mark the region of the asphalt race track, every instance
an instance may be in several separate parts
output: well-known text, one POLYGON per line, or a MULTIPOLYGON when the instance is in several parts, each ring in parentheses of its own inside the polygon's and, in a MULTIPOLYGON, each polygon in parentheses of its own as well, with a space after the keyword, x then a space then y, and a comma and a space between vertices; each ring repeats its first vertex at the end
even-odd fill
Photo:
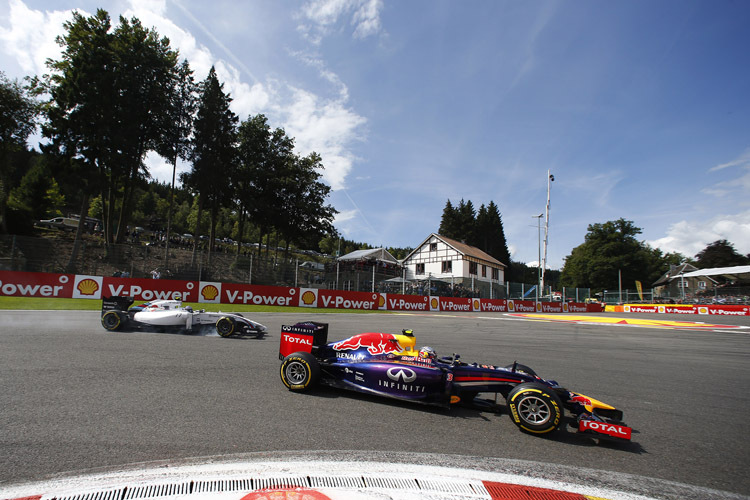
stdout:
MULTIPOLYGON (((47 478, 55 474, 159 460, 265 452, 270 459, 278 451, 370 450, 386 457, 396 451, 398 456, 440 454, 532 461, 641 476, 750 495, 750 441, 747 430, 750 413, 750 318, 658 315, 660 319, 741 325, 746 328, 696 330, 538 321, 498 314, 245 314, 269 327, 270 335, 263 340, 130 332, 107 333, 100 325, 98 311, 41 312, 3 311, 0 315, 0 485, 47 478), (414 329, 418 346, 431 345, 441 356, 459 352, 463 361, 505 365, 517 360, 565 386, 624 409, 626 422, 636 430, 631 443, 599 443, 565 431, 544 439, 520 433, 507 415, 460 408, 444 410, 326 389, 305 395, 286 391, 279 378, 278 346, 280 325, 309 319, 330 323, 329 342, 365 331, 399 332, 404 328, 414 329)), ((620 317, 654 319, 656 315, 607 315, 620 317)))

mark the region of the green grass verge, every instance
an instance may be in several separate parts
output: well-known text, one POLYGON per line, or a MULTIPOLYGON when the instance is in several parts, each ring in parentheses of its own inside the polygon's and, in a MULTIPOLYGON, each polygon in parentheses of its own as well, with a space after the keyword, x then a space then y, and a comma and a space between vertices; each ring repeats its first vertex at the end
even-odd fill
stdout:
MULTIPOLYGON (((40 298, 30 297, 16 297, 0 296, 0 310, 101 310, 101 300, 83 299, 40 298)), ((232 304, 210 304, 185 302, 184 305, 189 305, 195 309, 205 309, 206 311, 245 312, 324 313, 360 313, 364 314, 379 313, 388 313, 392 311, 370 310, 351 310, 275 306, 232 304)))

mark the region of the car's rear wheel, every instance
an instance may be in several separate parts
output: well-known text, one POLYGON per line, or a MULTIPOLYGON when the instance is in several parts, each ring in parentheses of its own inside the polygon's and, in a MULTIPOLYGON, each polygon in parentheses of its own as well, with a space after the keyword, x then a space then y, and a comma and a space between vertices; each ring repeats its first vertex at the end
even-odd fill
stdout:
POLYGON ((317 359, 311 354, 307 352, 295 352, 285 357, 281 365, 280 372, 282 382, 292 391, 302 392, 310 389, 316 385, 320 377, 320 368, 317 359))
POLYGON ((524 383, 513 388, 508 395, 507 402, 511 417, 516 425, 524 432, 540 435, 552 432, 559 428, 563 417, 563 407, 557 395, 546 386, 536 383, 524 383))
POLYGON ((228 317, 221 317, 216 323, 216 330, 219 335, 223 337, 228 337, 232 335, 235 331, 235 321, 228 317))
POLYGON ((104 328, 109 331, 115 331, 119 329, 122 325, 122 318, 120 312, 112 310, 106 312, 101 318, 101 323, 104 328))

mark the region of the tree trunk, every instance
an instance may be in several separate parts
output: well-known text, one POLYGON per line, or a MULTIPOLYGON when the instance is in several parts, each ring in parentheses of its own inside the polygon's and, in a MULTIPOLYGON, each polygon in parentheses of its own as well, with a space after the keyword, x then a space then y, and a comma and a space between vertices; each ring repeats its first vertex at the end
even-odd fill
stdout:
POLYGON ((172 182, 170 190, 169 199, 168 218, 166 231, 165 248, 165 261, 164 265, 165 271, 169 272, 169 251, 170 243, 171 225, 173 205, 176 170, 177 158, 176 155, 173 164, 173 169, 172 182))
POLYGON ((198 246, 200 242, 200 230, 202 214, 203 204, 203 197, 198 194, 198 206, 197 219, 195 227, 194 237, 194 244, 193 253, 191 261, 191 267, 195 268, 198 246))
POLYGON ((69 261, 65 269, 67 273, 74 273, 76 270, 76 263, 80 247, 81 239, 86 222, 86 218, 88 213, 89 198, 89 194, 85 192, 83 198, 79 216, 79 223, 75 235, 73 247, 69 261))

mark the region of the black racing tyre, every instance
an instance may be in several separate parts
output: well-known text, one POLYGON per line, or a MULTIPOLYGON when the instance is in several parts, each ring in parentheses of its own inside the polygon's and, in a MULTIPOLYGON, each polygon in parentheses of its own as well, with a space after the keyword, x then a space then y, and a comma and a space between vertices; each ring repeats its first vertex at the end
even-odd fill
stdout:
MULTIPOLYGON (((533 376, 535 377, 539 375, 531 368, 526 365, 519 363, 515 363, 515 372, 518 372, 533 376)), ((514 365, 512 364, 505 367, 505 369, 509 370, 513 370, 514 365)))
POLYGON ((282 381, 290 391, 303 392, 315 387, 320 377, 320 368, 317 359, 311 354, 307 352, 295 352, 285 357, 281 365, 280 374, 282 381))
POLYGON ((111 310, 105 313, 101 318, 101 323, 104 328, 109 331, 115 331, 120 329, 123 323, 121 315, 119 311, 111 310))
POLYGON ((541 384, 531 382, 520 384, 512 389, 508 395, 507 402, 511 417, 515 424, 524 432, 538 435, 550 433, 558 429, 563 419, 563 407, 557 395, 549 388, 541 384))
POLYGON ((216 323, 216 330, 218 334, 222 337, 228 337, 232 335, 235 331, 235 322, 232 318, 226 317, 221 317, 216 323))

